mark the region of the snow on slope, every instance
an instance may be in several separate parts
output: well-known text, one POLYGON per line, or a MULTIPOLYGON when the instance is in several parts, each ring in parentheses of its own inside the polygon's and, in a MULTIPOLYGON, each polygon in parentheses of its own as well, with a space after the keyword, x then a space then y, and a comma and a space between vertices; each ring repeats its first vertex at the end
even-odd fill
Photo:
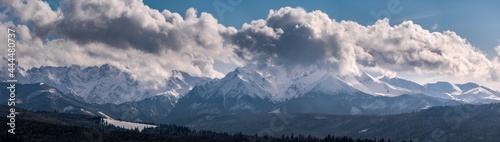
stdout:
POLYGON ((173 70, 170 77, 168 78, 166 82, 167 82, 165 87, 155 91, 154 92, 143 98, 148 98, 150 97, 162 95, 167 96, 172 96, 178 99, 186 94, 195 86, 204 84, 212 81, 215 80, 207 77, 194 77, 185 72, 180 71, 176 70, 173 70))
POLYGON ((146 124, 137 123, 122 121, 111 119, 104 119, 104 121, 108 124, 115 125, 113 126, 121 127, 127 129, 132 130, 136 128, 140 131, 141 131, 145 128, 153 128, 157 127, 156 125, 152 125, 146 124))
POLYGON ((434 97, 451 100, 455 100, 470 103, 476 103, 484 100, 497 101, 500 96, 499 92, 478 85, 473 83, 461 84, 454 84, 447 82, 443 82, 431 83, 423 85, 399 78, 387 78, 389 77, 376 78, 367 73, 361 73, 360 75, 352 74, 341 75, 324 70, 303 68, 290 70, 283 67, 277 66, 259 69, 250 66, 240 67, 229 73, 215 85, 211 86, 212 89, 222 88, 222 93, 226 94, 231 91, 236 93, 230 93, 230 95, 240 95, 245 94, 254 97, 267 98, 275 102, 282 102, 294 98, 300 97, 309 92, 313 91, 334 94, 338 92, 345 92, 349 93, 358 92, 363 92, 375 96, 382 96, 393 97, 405 94, 424 94, 434 97))
POLYGON ((364 72, 360 75, 358 75, 344 76, 343 79, 345 82, 349 82, 349 86, 350 85, 358 90, 363 92, 369 94, 377 96, 386 96, 391 97, 398 96, 404 94, 415 94, 409 90, 395 86, 389 84, 385 82, 381 81, 377 78, 373 77, 367 73, 364 72))
POLYGON ((160 95, 171 96, 175 99, 179 99, 186 94, 195 86, 205 84, 209 82, 216 81, 210 88, 221 88, 223 94, 237 95, 246 94, 252 97, 267 98, 275 102, 280 102, 295 98, 300 97, 309 92, 313 91, 329 93, 333 94, 337 92, 355 92, 359 91, 376 96, 387 96, 391 97, 406 94, 426 94, 430 96, 446 99, 468 102, 479 102, 482 100, 497 100, 500 96, 499 92, 473 83, 459 84, 453 84, 446 82, 439 82, 422 85, 406 80, 399 78, 376 78, 366 73, 358 75, 354 74, 340 75, 334 72, 324 70, 308 68, 292 69, 276 66, 265 68, 258 68, 250 66, 240 67, 229 73, 222 79, 217 81, 209 78, 199 77, 194 77, 182 71, 172 71, 171 76, 165 80, 165 86, 154 90, 147 89, 136 81, 126 72, 122 71, 115 67, 110 65, 106 65, 84 68, 75 65, 68 67, 47 67, 33 68, 26 71, 23 70, 19 80, 20 83, 45 83, 54 87, 66 94, 71 94, 80 97, 86 102, 103 104, 104 103, 110 103, 119 104, 125 102, 139 101, 148 98, 160 95))
POLYGON ((494 94, 494 92, 490 92, 490 91, 482 87, 477 87, 472 89, 471 89, 457 96, 457 98, 465 102, 470 103, 482 103, 499 102, 500 100, 500 94, 494 94))
POLYGON ((338 92, 348 92, 346 93, 362 92, 376 96, 398 96, 404 94, 415 94, 409 90, 395 86, 379 80, 366 73, 359 75, 352 74, 344 75, 340 75, 326 70, 310 69, 300 69, 288 70, 283 67, 275 66, 267 68, 259 69, 249 66, 244 67, 239 67, 232 72, 228 73, 224 78, 208 87, 212 89, 212 92, 219 89, 222 94, 235 95, 240 95, 245 94, 254 97, 258 97, 262 99, 266 98, 276 102, 280 102, 295 98, 300 97, 307 93, 313 91, 334 94, 338 92))
MULTIPOLYGON (((275 67, 257 70, 258 69, 250 67, 240 67, 229 73, 222 79, 210 85, 211 90, 206 92, 211 92, 217 90, 221 91, 221 94, 234 95, 248 95, 251 97, 257 97, 263 99, 269 99, 275 102, 285 101, 292 98, 298 97, 314 89, 319 89, 316 91, 327 91, 329 92, 334 91, 349 90, 347 85, 341 81, 339 81, 337 77, 325 71, 321 71, 313 70, 309 71, 305 70, 301 70, 287 71, 285 68, 275 67)), ((240 96, 231 96, 235 98, 240 96)))
POLYGON ((422 85, 406 80, 399 78, 394 78, 383 77, 381 80, 390 84, 396 86, 403 88, 415 93, 420 93, 439 98, 453 100, 461 101, 467 103, 481 103, 500 102, 500 92, 479 85, 471 82, 463 84, 455 84, 447 82, 442 82, 430 83, 422 85))
POLYGON ((101 112, 97 112, 106 118, 103 119, 106 124, 110 124, 115 126, 127 129, 132 130, 136 128, 140 131, 141 131, 145 128, 153 128, 157 127, 156 125, 152 125, 146 124, 136 123, 124 121, 116 120, 101 112))
POLYGON ((181 97, 194 87, 194 86, 212 81, 212 79, 203 77, 193 77, 186 73, 181 71, 172 71, 171 77, 165 79, 166 83, 165 86, 155 89, 150 89, 137 81, 128 73, 108 64, 100 66, 94 66, 85 68, 75 65, 68 67, 51 67, 49 66, 37 68, 33 68, 23 72, 22 76, 19 76, 18 81, 25 84, 32 83, 45 83, 56 88, 66 94, 71 94, 82 98, 85 102, 102 104, 106 103, 121 104, 119 103, 138 101, 159 95, 172 96, 177 99, 181 97))
POLYGON ((54 87, 66 94, 72 94, 81 97, 85 102, 100 103, 120 103, 133 100, 139 97, 135 94, 140 94, 138 87, 137 81, 133 80, 129 74, 121 71, 115 67, 107 64, 99 67, 95 66, 86 68, 82 68, 79 66, 73 65, 69 67, 52 67, 48 66, 37 68, 33 68, 26 71, 22 76, 18 76, 18 81, 21 83, 44 83, 54 87))

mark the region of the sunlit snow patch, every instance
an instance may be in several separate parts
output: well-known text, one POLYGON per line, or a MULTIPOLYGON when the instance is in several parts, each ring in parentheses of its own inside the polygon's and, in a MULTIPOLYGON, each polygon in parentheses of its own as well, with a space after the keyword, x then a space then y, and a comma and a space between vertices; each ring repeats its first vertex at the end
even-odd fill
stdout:
POLYGON ((82 108, 80 108, 81 111, 86 113, 90 115, 95 115, 93 113, 82 108))
POLYGON ((319 120, 323 119, 326 119, 326 117, 320 116, 315 116, 315 119, 321 119, 319 120))
POLYGON ((361 130, 357 133, 364 133, 368 131, 368 129, 364 129, 362 130, 361 130))
POLYGON ((136 128, 140 131, 141 131, 145 128, 154 128, 158 126, 154 125, 145 124, 129 122, 124 121, 116 120, 101 112, 97 112, 107 118, 104 118, 105 123, 110 124, 115 126, 120 127, 127 129, 132 130, 136 128))
POLYGON ((269 113, 274 114, 281 113, 280 110, 280 108, 277 109, 269 112, 269 113))

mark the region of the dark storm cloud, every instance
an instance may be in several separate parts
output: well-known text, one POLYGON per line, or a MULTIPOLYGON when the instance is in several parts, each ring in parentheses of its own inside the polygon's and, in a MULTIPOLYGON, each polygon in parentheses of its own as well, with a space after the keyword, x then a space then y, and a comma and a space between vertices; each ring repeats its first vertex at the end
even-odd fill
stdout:
POLYGON ((321 40, 309 38, 313 31, 307 27, 296 27, 289 25, 296 25, 290 22, 288 26, 281 27, 277 30, 287 31, 284 33, 279 33, 279 31, 275 37, 266 36, 265 33, 253 33, 254 29, 244 29, 234 36, 234 42, 241 48, 236 52, 240 55, 243 55, 246 50, 253 54, 251 60, 260 63, 267 63, 267 61, 272 60, 273 64, 284 65, 307 65, 319 63, 325 58, 327 52, 325 48, 321 48, 327 45, 321 40))
MULTIPOLYGON (((317 32, 315 28, 303 21, 318 15, 309 15, 305 14, 305 11, 292 11, 284 12, 280 10, 269 17, 265 20, 257 20, 249 24, 245 24, 241 30, 234 36, 233 42, 240 47, 236 52, 241 57, 256 63, 267 65, 285 65, 285 67, 301 67, 314 65, 315 66, 320 67, 327 64, 328 60, 324 59, 333 56, 339 57, 338 46, 339 41, 335 38, 322 38, 314 37, 317 32)), ((320 17, 325 15, 320 15, 318 16, 320 17)), ((337 35, 331 35, 334 37, 337 35)))

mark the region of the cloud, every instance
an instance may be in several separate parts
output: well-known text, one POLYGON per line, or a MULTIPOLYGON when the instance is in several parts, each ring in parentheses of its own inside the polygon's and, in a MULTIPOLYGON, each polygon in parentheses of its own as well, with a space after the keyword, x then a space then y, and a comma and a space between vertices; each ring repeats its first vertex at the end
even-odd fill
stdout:
MULTIPOLYGON (((352 21, 337 21, 321 11, 308 12, 302 8, 285 7, 278 10, 271 10, 266 19, 260 19, 244 24, 239 30, 221 25, 211 14, 205 13, 198 14, 194 8, 188 9, 184 17, 176 13, 165 10, 161 12, 144 5, 141 0, 62 0, 59 8, 53 9, 45 2, 38 0, 14 1, 0 0, 0 6, 7 8, 2 13, 12 13, 20 22, 13 23, 2 18, 0 28, 15 27, 19 34, 18 55, 19 63, 26 68, 45 66, 65 66, 74 64, 88 66, 110 63, 130 72, 137 79, 147 84, 156 85, 163 83, 170 70, 182 70, 194 75, 214 77, 223 77, 222 73, 214 69, 214 62, 220 62, 239 66, 246 65, 256 65, 263 67, 278 65, 289 69, 302 68, 318 68, 331 70, 340 74, 353 73, 357 74, 363 71, 377 72, 393 76, 397 73, 407 73, 443 75, 460 78, 484 81, 500 81, 500 59, 489 59, 463 38, 451 31, 431 32, 410 21, 405 21, 400 24, 391 26, 388 19, 379 20, 373 25, 364 26, 352 21)), ((6 50, 0 50, 2 57, 6 55, 6 50)))
POLYGON ((200 17, 197 17, 196 10, 191 8, 187 10, 185 20, 178 14, 166 10, 160 12, 143 4, 141 0, 111 0, 107 1, 97 0, 62 0, 60 6, 56 11, 52 11, 46 2, 35 0, 28 0, 27 2, 17 1, 11 3, 15 13, 23 21, 33 23, 36 28, 36 34, 42 36, 46 36, 50 34, 54 34, 77 42, 83 44, 99 42, 117 48, 135 48, 145 52, 159 54, 163 52, 179 51, 185 48, 194 48, 199 47, 208 49, 224 47, 224 43, 222 35, 229 34, 235 30, 234 28, 227 28, 219 24, 213 16, 207 13, 202 13, 200 17))
POLYGON ((496 70, 499 63, 490 60, 463 38, 451 31, 437 32, 431 32, 410 21, 405 21, 398 25, 391 26, 388 19, 378 20, 374 25, 364 26, 352 21, 342 21, 338 22, 329 18, 327 14, 317 11, 308 12, 301 8, 284 7, 276 11, 271 11, 266 19, 256 20, 244 25, 233 38, 234 43, 241 47, 235 52, 249 64, 258 64, 262 66, 275 65, 282 65, 290 67, 299 67, 314 66, 336 70, 340 73, 358 73, 362 70, 378 70, 382 72, 403 72, 432 73, 472 78, 498 81, 498 77, 493 77, 500 71, 496 70))
POLYGON ((431 28, 432 30, 436 30, 437 29, 439 25, 438 24, 434 24, 431 28))
POLYGON ((497 53, 497 57, 494 57, 493 61, 493 65, 492 69, 493 68, 491 72, 492 76, 492 78, 495 78, 493 79, 498 81, 498 83, 496 84, 500 85, 500 81, 497 80, 500 80, 500 45, 494 48, 497 53))
POLYGON ((271 11, 267 19, 253 21, 249 24, 244 24, 242 28, 233 38, 234 43, 240 48, 235 52, 241 57, 253 64, 260 64, 260 66, 279 65, 283 65, 290 68, 299 67, 306 67, 311 66, 331 68, 332 67, 339 69, 341 65, 348 72, 357 71, 356 66, 352 64, 356 62, 350 57, 356 53, 356 48, 345 48, 353 45, 348 42, 344 42, 342 38, 338 38, 343 34, 343 30, 341 26, 325 14, 319 11, 308 13, 304 10, 300 8, 296 9, 287 7, 276 11, 271 11))
MULTIPOLYGON (((4 13, 12 13, 15 18, 19 19, 19 23, 15 24, 9 21, 2 21, 1 25, 2 31, 8 27, 16 27, 20 37, 18 43, 18 57, 20 65, 26 68, 45 66, 56 66, 76 64, 89 66, 110 63, 129 70, 137 79, 154 84, 161 84, 171 70, 182 70, 197 76, 221 77, 224 75, 212 67, 215 61, 231 64, 239 64, 237 58, 233 53, 234 45, 226 43, 225 36, 230 35, 236 32, 236 28, 223 26, 211 15, 207 13, 202 13, 198 16, 196 10, 192 8, 188 9, 185 16, 165 10, 160 12, 145 5, 139 0, 111 0, 107 1, 99 0, 62 0, 59 8, 53 10, 46 2, 38 0, 28 0, 24 1, 0 1, 1 6, 7 7, 4 13)), ((6 51, 2 50, 0 53, 4 56, 6 51)))
POLYGON ((495 52, 496 51, 498 56, 500 56, 500 46, 498 46, 495 48, 495 52))

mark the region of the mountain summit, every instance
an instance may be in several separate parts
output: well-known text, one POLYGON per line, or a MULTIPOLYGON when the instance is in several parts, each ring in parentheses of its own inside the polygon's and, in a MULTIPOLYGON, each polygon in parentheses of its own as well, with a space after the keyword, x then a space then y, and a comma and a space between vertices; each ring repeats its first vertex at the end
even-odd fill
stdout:
MULTIPOLYGON (((196 120, 202 120, 222 115, 241 115, 271 113, 282 113, 286 111, 292 113, 319 113, 348 115, 365 114, 394 114, 420 110, 435 106, 454 105, 468 103, 478 104, 483 103, 500 102, 500 92, 474 83, 456 84, 445 82, 430 83, 422 85, 402 78, 374 77, 368 73, 352 74, 340 74, 326 70, 312 69, 291 70, 280 66, 276 66, 265 68, 256 68, 251 66, 239 67, 220 79, 214 79, 203 77, 195 77, 181 71, 171 71, 170 77, 165 79, 165 85, 152 91, 143 86, 128 73, 108 64, 100 66, 95 66, 83 68, 75 65, 68 67, 43 67, 30 69, 22 72, 18 79, 21 84, 44 84, 52 87, 68 101, 58 101, 50 102, 49 98, 45 103, 57 104, 62 108, 79 108, 96 112, 101 111, 111 116, 136 121, 169 122, 188 124, 196 120)), ((44 91, 33 89, 32 92, 24 92, 28 97, 32 93, 44 91)), ((29 107, 34 105, 24 104, 29 107)))
POLYGON ((150 90, 143 86, 128 73, 108 64, 105 64, 101 66, 93 66, 84 68, 74 65, 67 67, 57 67, 45 66, 38 68, 32 68, 21 73, 18 77, 19 83, 27 84, 38 83, 44 83, 48 85, 53 86, 65 94, 70 94, 88 103, 93 103, 102 104, 107 103, 120 104, 126 102, 133 102, 160 95, 171 96, 177 99, 187 93, 194 86, 206 83, 212 80, 212 79, 204 77, 194 77, 182 71, 172 71, 170 77, 165 80, 165 85, 155 90, 150 90))

